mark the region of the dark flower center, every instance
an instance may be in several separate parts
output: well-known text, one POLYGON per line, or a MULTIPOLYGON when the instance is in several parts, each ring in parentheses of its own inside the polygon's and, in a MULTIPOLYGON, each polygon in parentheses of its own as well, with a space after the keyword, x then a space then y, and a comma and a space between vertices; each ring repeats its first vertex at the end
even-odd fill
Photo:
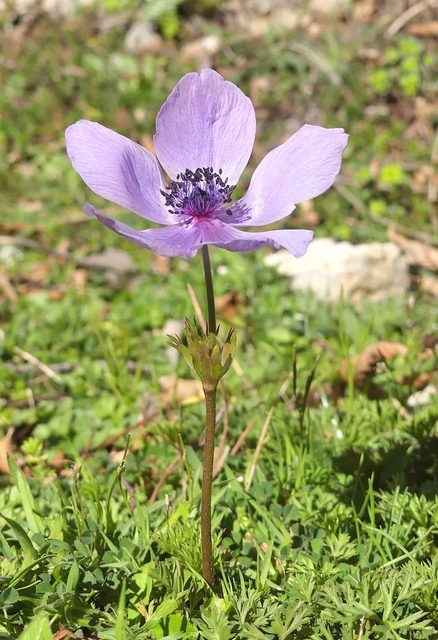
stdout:
POLYGON ((228 185, 228 178, 222 179, 222 169, 217 173, 213 172, 213 168, 198 168, 194 172, 188 169, 183 173, 178 174, 175 180, 171 181, 166 189, 161 191, 165 199, 165 203, 171 214, 200 215, 205 215, 213 213, 220 209, 225 204, 231 202, 231 195, 236 186, 228 185))

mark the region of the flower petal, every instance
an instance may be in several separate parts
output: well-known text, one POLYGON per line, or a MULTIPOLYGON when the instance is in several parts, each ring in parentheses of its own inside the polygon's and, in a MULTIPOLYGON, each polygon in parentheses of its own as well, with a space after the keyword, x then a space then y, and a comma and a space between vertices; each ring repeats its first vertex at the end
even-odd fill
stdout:
POLYGON ((256 123, 254 108, 249 98, 231 82, 225 80, 216 72, 210 69, 206 69, 199 73, 189 73, 178 82, 159 112, 156 120, 157 132, 154 138, 155 149, 161 164, 172 180, 187 169, 194 171, 198 168, 211 167, 216 172, 222 169, 224 178, 228 178, 229 184, 235 185, 250 157, 255 137, 256 123))
POLYGON ((314 235, 312 231, 306 230, 278 230, 253 233, 240 230, 231 225, 209 216, 200 216, 192 220, 192 225, 197 227, 198 248, 206 244, 211 244, 235 252, 243 252, 252 250, 269 244, 277 251, 281 246, 285 248, 297 258, 305 254, 308 245, 314 235))
POLYGON ((182 256, 186 258, 191 258, 195 256, 200 245, 200 240, 198 228, 184 222, 170 226, 141 230, 137 230, 124 223, 109 217, 99 210, 88 203, 84 208, 84 212, 89 216, 98 218, 102 223, 110 229, 126 239, 138 245, 151 250, 163 256, 169 257, 182 256))
POLYGON ((279 220, 290 214, 298 203, 315 197, 321 194, 331 186, 340 169, 343 151, 347 143, 348 136, 343 129, 331 129, 310 125, 305 125, 286 142, 267 154, 254 172, 248 191, 236 204, 229 207, 233 217, 232 224, 248 226, 269 224, 279 220))
POLYGON ((81 176, 90 189, 99 195, 126 208, 151 221, 166 224, 173 224, 177 222, 167 209, 160 190, 167 187, 155 156, 139 145, 125 137, 97 123, 85 120, 81 120, 66 129, 67 150, 74 168, 81 176))
POLYGON ((301 257, 306 253, 308 245, 313 238, 313 232, 308 230, 278 230, 254 233, 242 231, 230 226, 233 231, 233 238, 225 242, 221 241, 211 243, 216 246, 234 252, 244 252, 259 248, 270 244, 276 252, 282 246, 297 258, 301 257))

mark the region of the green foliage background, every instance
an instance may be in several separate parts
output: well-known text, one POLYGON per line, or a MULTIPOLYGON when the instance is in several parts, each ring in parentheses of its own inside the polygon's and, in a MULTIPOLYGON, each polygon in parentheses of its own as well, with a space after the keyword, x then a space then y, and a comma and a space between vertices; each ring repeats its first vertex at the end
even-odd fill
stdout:
MULTIPOLYGON (((293 32, 272 28, 259 40, 225 27, 221 4, 215 1, 134 3, 108 1, 95 8, 79 9, 72 17, 56 20, 41 12, 33 19, 4 9, 2 43, 8 54, 0 64, 0 172, 1 234, 37 243, 15 249, 2 267, 19 296, 0 298, 0 432, 11 434, 15 448, 9 475, 0 476, 0 639, 49 640, 63 626, 78 638, 127 639, 172 638, 317 640, 435 638, 438 634, 436 549, 438 530, 437 473, 437 404, 409 413, 405 409, 416 376, 436 370, 436 359, 422 361, 417 357, 425 336, 437 333, 433 302, 421 293, 376 304, 329 306, 305 294, 292 294, 288 281, 263 265, 263 251, 243 255, 212 251, 217 296, 238 289, 245 303, 233 322, 238 329, 238 368, 227 373, 221 411, 228 414, 230 447, 253 424, 237 454, 229 454, 214 486, 215 563, 222 587, 221 595, 211 594, 200 577, 199 514, 203 413, 201 404, 159 406, 161 375, 189 376, 183 362, 172 365, 163 326, 167 320, 194 316, 186 285, 190 283, 203 301, 201 261, 173 260, 169 273, 158 273, 153 255, 123 241, 81 214, 81 207, 91 196, 65 156, 64 128, 81 117, 99 121, 144 144, 153 132, 156 113, 181 75, 197 66, 181 57, 182 47, 196 35, 217 34, 222 44, 211 63, 253 98, 256 80, 265 79, 257 98, 259 156, 283 140, 289 120, 344 127, 351 135, 338 185, 314 202, 319 221, 317 235, 358 242, 385 239, 388 220, 430 236, 436 226, 434 204, 420 180, 422 168, 434 169, 436 111, 426 108, 436 100, 437 42, 401 31, 388 37, 392 3, 380 3, 373 20, 359 20, 352 5, 312 37, 304 28, 293 32), (384 364, 375 379, 388 398, 372 401, 349 383, 337 399, 340 362, 380 338, 407 343, 410 355, 384 364), (74 286, 75 261, 52 259, 43 281, 28 294, 22 288, 51 250, 66 239, 76 260, 112 246, 130 253, 136 272, 113 284, 105 270, 90 270, 85 288, 74 286), (128 55, 122 45, 127 26, 133 19, 148 20, 164 40, 155 54, 128 55), (49 365, 68 364, 58 381, 18 367, 17 346, 49 365), (246 490, 260 433, 272 406, 273 412, 252 482, 246 490), (306 407, 303 398, 316 357, 320 358, 312 386, 316 406, 306 407), (153 421, 140 421, 149 406, 156 407, 153 421), (164 481, 155 500, 150 497, 162 477, 164 481)), ((257 160, 253 158, 238 188, 245 190, 257 160)), ((138 225, 137 217, 124 213, 123 220, 138 225)), ((292 228, 302 212, 284 222, 292 228)), ((229 324, 221 319, 223 337, 229 324)))

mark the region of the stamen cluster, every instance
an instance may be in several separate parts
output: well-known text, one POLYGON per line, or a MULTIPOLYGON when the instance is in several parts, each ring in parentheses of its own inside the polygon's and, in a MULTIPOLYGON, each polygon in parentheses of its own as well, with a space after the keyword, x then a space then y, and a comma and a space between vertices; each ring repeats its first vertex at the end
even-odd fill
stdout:
POLYGON ((225 204, 231 202, 231 195, 235 187, 227 184, 228 178, 222 179, 222 168, 218 173, 214 172, 212 167, 197 168, 194 172, 188 169, 176 176, 176 180, 171 181, 166 189, 160 191, 165 198, 165 203, 171 214, 200 215, 205 215, 213 213, 218 210, 225 204))

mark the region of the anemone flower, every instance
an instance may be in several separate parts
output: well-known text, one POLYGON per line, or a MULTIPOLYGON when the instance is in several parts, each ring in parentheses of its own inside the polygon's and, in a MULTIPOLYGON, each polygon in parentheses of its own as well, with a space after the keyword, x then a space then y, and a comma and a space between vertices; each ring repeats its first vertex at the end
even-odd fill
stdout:
POLYGON ((340 169, 342 156, 348 137, 341 128, 330 129, 306 124, 283 144, 268 153, 255 170, 246 194, 239 200, 232 202, 232 193, 250 157, 255 137, 256 121, 253 105, 240 89, 209 68, 199 73, 189 73, 180 80, 158 113, 154 141, 156 156, 129 139, 95 122, 80 120, 66 130, 67 150, 74 168, 92 191, 152 222, 164 226, 138 230, 108 216, 90 204, 85 205, 84 212, 128 240, 164 256, 192 258, 205 245, 211 244, 232 251, 247 251, 269 244, 276 250, 281 246, 297 257, 302 256, 313 236, 310 230, 263 230, 259 232, 244 231, 239 228, 269 225, 289 215, 299 202, 318 196, 331 186, 340 169), (165 180, 163 170, 170 178, 165 180))

